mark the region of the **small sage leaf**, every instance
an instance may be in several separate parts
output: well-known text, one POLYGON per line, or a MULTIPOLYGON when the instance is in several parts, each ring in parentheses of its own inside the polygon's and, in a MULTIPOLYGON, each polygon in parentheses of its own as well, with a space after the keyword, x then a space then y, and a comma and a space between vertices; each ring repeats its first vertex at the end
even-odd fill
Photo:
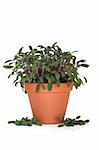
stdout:
POLYGON ((88 118, 86 121, 85 119, 85 123, 88 123, 89 122, 88 118))
POLYGON ((29 49, 32 50, 32 46, 29 46, 29 49))
POLYGON ((55 75, 55 76, 58 81, 60 79, 60 75, 57 71, 55 75))
POLYGON ((79 63, 83 63, 87 61, 83 59, 78 61, 77 60, 77 65, 79 65, 79 63))
POLYGON ((36 87, 36 93, 38 93, 40 88, 40 86, 38 84, 36 87))
POLYGON ((42 82, 42 87, 45 91, 46 88, 44 84, 42 82))
POLYGON ((90 66, 87 64, 81 64, 76 67, 80 67, 80 66, 88 68, 90 66))
POLYGON ((76 119, 80 119, 81 116, 77 116, 76 119))
POLYGON ((53 47, 59 42, 55 42, 52 46, 53 47))
POLYGON ((63 124, 59 124, 58 127, 63 127, 65 125, 63 124))
POLYGON ((86 83, 87 83, 87 80, 85 76, 84 78, 86 83))
POLYGON ((18 53, 19 54, 21 54, 23 47, 21 47, 18 53))
POLYGON ((5 61, 5 63, 7 63, 12 61, 14 60, 9 60, 5 61))
POLYGON ((9 69, 13 68, 13 66, 7 65, 2 66, 7 69, 9 69))
POLYGON ((37 118, 32 118, 32 121, 33 123, 37 121, 37 118))
POLYGON ((48 83, 48 87, 47 87, 50 92, 52 88, 52 84, 50 83, 48 83))

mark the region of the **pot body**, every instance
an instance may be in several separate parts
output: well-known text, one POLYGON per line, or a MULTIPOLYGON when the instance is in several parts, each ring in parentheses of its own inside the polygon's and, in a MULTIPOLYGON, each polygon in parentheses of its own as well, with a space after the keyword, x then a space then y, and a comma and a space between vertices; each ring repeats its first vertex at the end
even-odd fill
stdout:
POLYGON ((44 124, 56 124, 62 122, 57 120, 57 117, 62 117, 63 119, 66 111, 66 110, 68 102, 70 91, 72 87, 72 83, 69 87, 66 83, 61 83, 59 88, 54 83, 52 86, 52 90, 50 91, 47 90, 47 85, 49 84, 45 84, 46 88, 45 91, 43 88, 42 90, 42 85, 40 85, 40 89, 38 93, 36 93, 36 89, 37 83, 25 83, 25 89, 28 94, 29 99, 33 115, 34 118, 35 116, 38 120, 40 122, 44 124))

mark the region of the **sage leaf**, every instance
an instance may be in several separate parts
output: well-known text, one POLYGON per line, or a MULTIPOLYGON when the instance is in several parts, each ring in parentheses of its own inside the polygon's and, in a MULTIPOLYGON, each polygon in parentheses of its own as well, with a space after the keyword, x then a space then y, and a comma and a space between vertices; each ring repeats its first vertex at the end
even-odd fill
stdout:
POLYGON ((77 60, 77 65, 79 65, 79 63, 83 63, 87 61, 83 59, 78 61, 77 60))
POLYGON ((86 83, 87 83, 87 80, 85 76, 84 78, 86 83))
POLYGON ((9 69, 13 68, 13 66, 7 65, 2 66, 7 69, 9 69))
POLYGON ((80 119, 81 116, 77 116, 76 119, 80 119))
POLYGON ((63 124, 59 124, 58 127, 63 127, 65 125, 63 124))
POLYGON ((36 87, 36 93, 38 93, 40 88, 40 86, 38 84, 36 87))
POLYGON ((52 88, 52 84, 50 83, 48 83, 48 87, 47 87, 50 92, 52 88))
POLYGON ((12 61, 14 60, 9 60, 5 61, 5 63, 7 63, 12 61))
POLYGON ((45 91, 46 88, 44 84, 42 82, 42 87, 45 91))
POLYGON ((60 75, 57 71, 55 75, 55 76, 58 81, 60 79, 60 75))
POLYGON ((32 50, 32 46, 29 46, 29 49, 32 50))
POLYGON ((81 64, 76 67, 80 67, 80 66, 88 68, 90 66, 87 64, 81 64))

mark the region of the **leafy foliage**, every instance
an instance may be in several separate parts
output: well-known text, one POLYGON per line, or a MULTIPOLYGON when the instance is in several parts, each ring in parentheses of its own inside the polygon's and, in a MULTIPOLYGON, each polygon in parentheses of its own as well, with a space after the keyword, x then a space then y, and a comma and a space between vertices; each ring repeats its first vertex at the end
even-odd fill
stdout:
POLYGON ((37 87, 36 88, 36 92, 40 91, 39 90, 39 84, 42 84, 42 88, 45 89, 44 83, 48 83, 48 90, 50 91, 52 88, 52 84, 57 84, 55 85, 60 86, 60 83, 69 83, 67 84, 73 83, 73 84, 77 89, 82 83, 83 85, 83 80, 84 78, 85 82, 87 82, 87 78, 86 80, 85 76, 82 80, 78 72, 78 69, 81 67, 89 67, 89 66, 84 59, 80 60, 77 61, 76 56, 74 56, 74 53, 77 51, 72 52, 66 51, 68 52, 62 52, 61 48, 57 45, 57 42, 52 45, 53 46, 47 46, 47 47, 40 45, 36 47, 38 48, 32 48, 32 46, 29 46, 29 51, 25 52, 23 52, 23 47, 20 48, 18 52, 14 57, 12 60, 7 60, 4 65, 3 67, 7 69, 11 69, 12 71, 10 75, 8 77, 9 79, 12 75, 16 75, 16 78, 13 83, 14 83, 16 87, 19 82, 21 85, 21 87, 24 87, 24 83, 26 82, 31 83, 38 83, 37 87))
POLYGON ((9 121, 8 124, 12 123, 18 126, 32 126, 33 124, 41 126, 42 124, 36 120, 38 119, 36 118, 28 119, 28 117, 24 118, 24 116, 21 120, 17 120, 17 119, 14 121, 9 121))
POLYGON ((80 117, 82 116, 77 116, 75 119, 67 118, 65 120, 62 118, 61 117, 57 117, 57 120, 62 121, 64 122, 60 124, 59 123, 58 127, 68 126, 69 127, 77 125, 81 125, 79 126, 84 125, 89 122, 88 118, 87 120, 81 120, 80 117))
MULTIPOLYGON (((69 127, 77 125, 81 125, 79 126, 84 125, 89 122, 88 118, 87 120, 82 120, 81 121, 80 116, 77 116, 75 119, 67 118, 65 120, 61 117, 57 117, 57 120, 62 121, 64 122, 60 124, 59 123, 58 127, 68 126, 69 127)), ((40 126, 41 126, 43 125, 39 122, 38 122, 37 118, 28 119, 28 117, 24 118, 24 117, 20 120, 16 119, 15 121, 8 121, 8 124, 11 124, 12 123, 18 126, 32 126, 34 124, 40 126)))

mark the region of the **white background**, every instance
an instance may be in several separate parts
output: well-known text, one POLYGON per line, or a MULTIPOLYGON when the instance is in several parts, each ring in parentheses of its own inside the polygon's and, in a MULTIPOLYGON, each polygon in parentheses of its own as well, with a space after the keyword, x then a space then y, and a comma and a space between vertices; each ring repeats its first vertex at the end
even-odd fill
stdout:
POLYGON ((99 128, 98 127, 99 123, 98 114, 99 113, 98 106, 98 52, 98 8, 98 0, 0 0, 0 149, 3 150, 31 149, 42 150, 48 150, 55 149, 59 150, 63 149, 76 150, 82 150, 86 149, 93 150, 99 150, 98 137, 99 128), (88 78, 88 83, 77 90, 74 89, 71 93, 70 97, 66 117, 76 117, 77 115, 81 115, 83 119, 90 119, 90 123, 84 127, 59 128, 55 125, 44 125, 41 127, 36 126, 28 127, 19 127, 12 125, 8 125, 7 121, 16 119, 28 116, 28 117, 32 117, 32 115, 27 95, 23 93, 20 87, 16 88, 12 83, 13 81, 7 79, 9 71, 4 70, 2 66, 5 60, 12 58, 17 52, 20 47, 23 46, 27 49, 28 45, 37 46, 35 45, 42 44, 49 45, 58 40, 59 45, 65 50, 71 50, 69 51, 79 50, 79 53, 77 54, 78 58, 85 58, 90 65, 89 69, 80 70, 82 71, 80 72, 88 78))

